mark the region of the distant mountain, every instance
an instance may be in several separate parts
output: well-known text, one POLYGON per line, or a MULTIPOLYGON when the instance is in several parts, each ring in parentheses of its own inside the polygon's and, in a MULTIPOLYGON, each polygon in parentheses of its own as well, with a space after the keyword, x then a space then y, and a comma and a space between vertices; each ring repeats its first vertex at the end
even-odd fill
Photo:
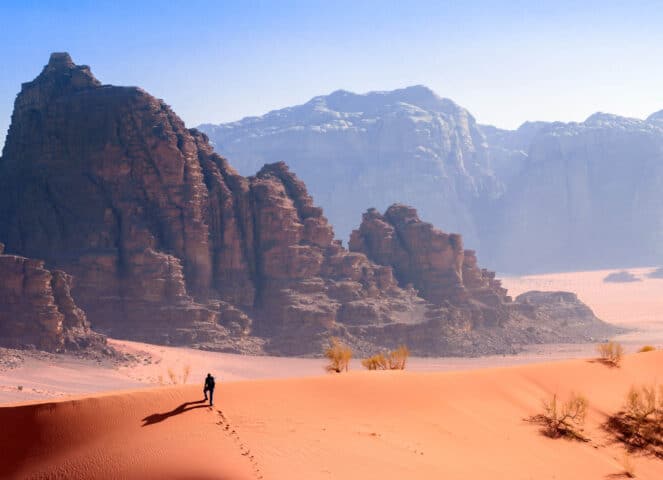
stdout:
POLYGON ((450 100, 439 97, 426 87, 415 86, 388 92, 373 92, 363 95, 340 90, 329 95, 316 97, 302 105, 271 112, 261 117, 249 117, 237 122, 221 125, 202 125, 198 128, 205 132, 218 150, 234 161, 242 174, 252 174, 266 163, 283 160, 305 181, 314 198, 323 206, 339 238, 347 240, 351 231, 357 226, 365 209, 370 206, 382 210, 396 202, 416 205, 422 216, 448 230, 463 232, 469 245, 476 246, 479 240, 474 209, 477 200, 498 198, 503 192, 503 186, 494 175, 483 135, 470 113, 450 100))
MULTIPOLYGON (((519 168, 519 172, 508 180, 505 194, 495 205, 484 238, 492 237, 496 241, 483 243, 490 266, 505 271, 508 267, 519 271, 622 267, 659 264, 663 254, 663 124, 660 114, 654 114, 645 121, 597 112, 582 123, 554 123, 541 125, 533 136, 527 140, 527 158, 519 168)), ((494 149, 501 144, 496 141, 494 149)))
POLYGON ((424 217, 448 231, 463 232, 469 247, 480 248, 489 267, 512 273, 659 264, 663 254, 663 156, 663 110, 642 121, 598 112, 581 123, 527 122, 515 131, 477 124, 470 112, 421 85, 387 92, 372 92, 362 95, 341 91, 314 98, 305 104, 222 125, 200 125, 218 151, 229 157, 243 174, 252 174, 265 163, 284 159, 307 184, 315 200, 324 207, 339 237, 346 240, 366 207, 382 209, 395 201, 415 205, 424 217))

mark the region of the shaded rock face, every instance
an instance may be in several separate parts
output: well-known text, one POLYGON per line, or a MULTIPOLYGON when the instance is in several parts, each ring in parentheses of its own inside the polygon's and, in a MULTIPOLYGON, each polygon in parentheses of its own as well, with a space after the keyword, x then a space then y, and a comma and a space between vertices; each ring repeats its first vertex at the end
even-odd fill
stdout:
POLYGON ((4 245, 0 244, 0 345, 7 347, 17 347, 32 346, 39 349, 54 352, 73 351, 94 347, 104 348, 106 342, 104 337, 91 331, 84 312, 76 305, 71 296, 71 277, 61 271, 50 271, 44 267, 44 262, 23 257, 3 254, 4 245))
POLYGON ((168 106, 138 88, 101 85, 85 66, 76 66, 66 54, 55 54, 36 80, 24 84, 16 104, 0 167, 0 235, 11 252, 44 259, 48 265, 65 270, 76 277, 75 296, 97 328, 115 336, 166 343, 187 343, 211 348, 257 352, 264 346, 249 333, 255 332, 276 338, 268 348, 281 352, 312 350, 306 341, 342 328, 337 323, 388 322, 394 302, 405 312, 422 300, 397 288, 390 269, 372 264, 364 255, 346 252, 333 238, 333 230, 302 184, 282 163, 264 167, 255 177, 243 178, 212 150, 205 135, 187 128, 168 106))

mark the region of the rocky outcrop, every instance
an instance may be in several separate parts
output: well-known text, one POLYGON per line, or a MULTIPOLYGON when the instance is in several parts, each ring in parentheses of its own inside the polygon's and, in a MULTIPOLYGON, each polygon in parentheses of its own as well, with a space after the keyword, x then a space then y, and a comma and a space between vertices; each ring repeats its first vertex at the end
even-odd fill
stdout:
POLYGON ((447 302, 458 304, 481 297, 481 301, 495 305, 510 301, 494 273, 478 267, 475 251, 463 249, 463 240, 460 234, 447 234, 437 229, 431 224, 420 220, 414 208, 400 204, 394 204, 387 209, 383 216, 373 208, 367 211, 358 230, 353 231, 349 245, 350 250, 366 254, 368 258, 381 265, 391 266, 401 286, 413 285, 423 298, 436 305, 441 305, 447 302))
MULTIPOLYGON (((392 207, 381 220, 372 213, 351 251, 342 248, 321 209, 315 205, 304 184, 282 163, 266 165, 253 177, 241 176, 211 148, 206 135, 187 128, 166 104, 138 88, 103 85, 93 77, 88 67, 75 65, 67 54, 55 54, 35 81, 24 84, 16 100, 12 122, 0 162, 0 237, 12 254, 44 259, 46 267, 64 270, 75 278, 71 295, 86 312, 94 329, 114 336, 167 344, 182 344, 217 350, 254 353, 317 354, 330 335, 340 335, 361 353, 407 341, 416 354, 495 353, 513 349, 507 325, 537 326, 512 306, 494 275, 478 268, 473 252, 464 250, 459 236, 447 235, 418 220, 416 212, 406 207, 392 207)), ((56 275, 54 298, 73 307, 56 275)), ((452 135, 455 152, 466 149, 457 132, 452 135)), ((454 106, 434 98, 431 105, 456 111, 454 106)), ((76 322, 63 313, 62 325, 76 322)))
POLYGON ((84 312, 75 303, 70 295, 71 277, 61 271, 50 271, 44 267, 44 262, 23 257, 3 254, 4 245, 0 244, 0 345, 7 347, 17 347, 32 346, 39 349, 53 352, 76 351, 90 348, 105 349, 105 337, 91 331, 84 312))

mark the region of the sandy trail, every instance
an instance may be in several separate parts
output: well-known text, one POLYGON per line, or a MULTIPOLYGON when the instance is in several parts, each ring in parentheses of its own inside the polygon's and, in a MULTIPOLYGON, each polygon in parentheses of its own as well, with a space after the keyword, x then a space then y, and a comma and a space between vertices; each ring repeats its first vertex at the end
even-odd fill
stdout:
MULTIPOLYGON (((631 384, 650 383, 660 378, 663 365, 663 351, 627 356, 621 368, 610 368, 598 363, 581 360, 472 371, 436 373, 400 372, 364 372, 316 377, 228 382, 220 386, 213 411, 199 402, 201 394, 196 386, 162 387, 44 403, 0 407, 0 452, 0 478, 143 478, 324 479, 335 478, 362 479, 467 479, 472 478, 555 479, 620 478, 623 450, 602 427, 608 412, 618 411, 631 384), (541 400, 555 393, 565 397, 571 391, 583 392, 591 401, 586 430, 590 443, 550 439, 541 435, 538 426, 524 420, 541 411, 541 400)), ((634 457, 638 479, 660 479, 663 475, 663 460, 645 456, 634 457)))

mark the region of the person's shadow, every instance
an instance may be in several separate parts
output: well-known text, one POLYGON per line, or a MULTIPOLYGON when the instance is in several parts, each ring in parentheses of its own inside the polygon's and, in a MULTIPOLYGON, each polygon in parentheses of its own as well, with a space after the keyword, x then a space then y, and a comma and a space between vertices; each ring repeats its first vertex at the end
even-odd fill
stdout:
POLYGON ((192 402, 186 402, 180 405, 174 409, 168 412, 162 413, 156 413, 148 416, 142 419, 143 423, 144 422, 142 426, 146 426, 161 422, 173 416, 178 415, 190 410, 201 408, 206 408, 208 405, 199 405, 206 402, 206 400, 199 400, 192 402))

